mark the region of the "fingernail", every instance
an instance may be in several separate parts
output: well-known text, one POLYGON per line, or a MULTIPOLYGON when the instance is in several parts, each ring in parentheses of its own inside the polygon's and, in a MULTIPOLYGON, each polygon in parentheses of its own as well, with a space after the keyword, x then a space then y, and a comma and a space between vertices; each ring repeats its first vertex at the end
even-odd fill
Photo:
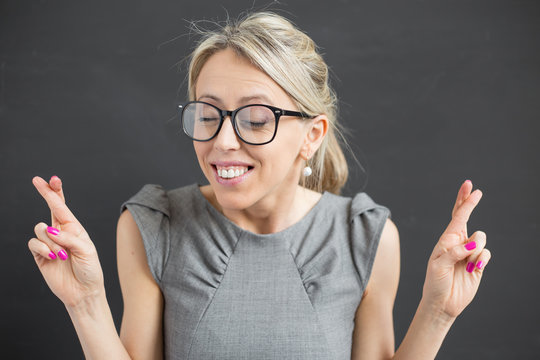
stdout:
POLYGON ((464 181, 467 182, 471 183, 471 180, 466 179, 468 180, 464 181))
POLYGON ((66 260, 68 256, 66 252, 63 249, 58 252, 59 257, 63 260, 66 260))
POLYGON ((59 230, 53 227, 48 226, 47 229, 48 232, 54 235, 58 235, 59 234, 59 230))
POLYGON ((55 256, 54 252, 51 251, 49 254, 49 257, 54 260, 55 258, 56 260, 56 254, 55 256))
POLYGON ((474 263, 472 262, 468 262, 466 269, 467 272, 472 273, 472 272, 474 269, 474 263))
POLYGON ((54 178, 59 178, 55 175, 53 175, 50 180, 50 181, 54 178))
POLYGON ((472 250, 476 248, 476 242, 474 241, 472 241, 468 243, 465 246, 465 247, 468 251, 472 250))
POLYGON ((483 267, 483 262, 481 261, 479 261, 476 266, 479 270, 480 269, 483 267))

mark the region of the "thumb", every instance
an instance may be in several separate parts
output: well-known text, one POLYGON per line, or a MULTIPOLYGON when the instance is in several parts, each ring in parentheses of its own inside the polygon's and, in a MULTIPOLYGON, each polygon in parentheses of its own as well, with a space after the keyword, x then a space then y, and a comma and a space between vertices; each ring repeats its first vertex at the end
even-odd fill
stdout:
POLYGON ((465 259, 473 253, 477 246, 477 244, 475 240, 466 243, 457 245, 451 248, 440 256, 434 261, 438 262, 441 267, 446 268, 453 268, 457 262, 461 261, 465 259))
POLYGON ((59 229, 53 227, 49 227, 45 230, 45 225, 44 223, 40 231, 44 234, 51 240, 58 245, 71 252, 75 254, 83 255, 92 252, 93 245, 90 239, 86 236, 86 232, 77 236, 67 231, 59 231, 59 229))

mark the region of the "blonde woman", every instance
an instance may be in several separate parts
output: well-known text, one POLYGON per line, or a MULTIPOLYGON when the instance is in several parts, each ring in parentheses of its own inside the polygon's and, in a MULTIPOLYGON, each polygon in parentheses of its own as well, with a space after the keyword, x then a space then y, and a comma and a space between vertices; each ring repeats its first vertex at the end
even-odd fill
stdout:
POLYGON ((399 235, 388 208, 374 202, 365 192, 351 198, 338 195, 347 178, 347 165, 338 141, 336 97, 328 83, 328 69, 312 40, 284 18, 271 12, 258 12, 204 35, 192 54, 189 70, 189 101, 179 106, 179 125, 193 142, 199 165, 209 184, 202 186, 194 184, 170 190, 149 183, 121 205, 117 231, 118 267, 124 306, 120 335, 116 331, 105 294, 103 276, 96 250, 86 231, 65 204, 61 180, 54 176, 49 183, 36 176, 32 182, 51 208, 51 226, 41 222, 35 226, 36 237, 28 245, 50 289, 65 303, 87 359, 433 359, 454 320, 473 299, 490 256, 485 233, 478 231, 468 237, 466 222, 483 194, 468 181, 461 185, 448 227, 444 230, 429 259, 421 301, 407 333, 399 347, 395 350, 392 312, 398 286, 400 264, 399 235))

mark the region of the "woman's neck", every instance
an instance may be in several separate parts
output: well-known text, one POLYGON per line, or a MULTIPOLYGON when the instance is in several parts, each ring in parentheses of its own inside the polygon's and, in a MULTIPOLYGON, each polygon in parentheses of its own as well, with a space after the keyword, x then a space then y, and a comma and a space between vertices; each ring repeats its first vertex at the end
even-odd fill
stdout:
POLYGON ((210 185, 199 188, 205 197, 214 207, 235 224, 248 231, 259 234, 266 234, 279 232, 289 227, 302 219, 313 207, 318 202, 321 197, 320 193, 299 186, 291 187, 289 191, 282 191, 276 196, 268 196, 254 204, 248 208, 239 210, 223 208, 218 202, 210 185))

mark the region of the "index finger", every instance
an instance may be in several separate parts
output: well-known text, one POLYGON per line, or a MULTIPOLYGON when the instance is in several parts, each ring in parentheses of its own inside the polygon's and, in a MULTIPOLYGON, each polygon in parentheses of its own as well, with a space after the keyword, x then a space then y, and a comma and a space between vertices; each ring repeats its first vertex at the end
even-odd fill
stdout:
POLYGON ((75 217, 60 197, 49 185, 45 180, 38 176, 35 176, 32 180, 32 182, 38 191, 45 200, 50 208, 51 212, 57 220, 60 225, 72 222, 73 223, 79 223, 75 217))
POLYGON ((470 216, 473 210, 479 202, 483 194, 478 188, 468 196, 463 202, 456 210, 452 217, 452 219, 449 224, 444 233, 445 234, 455 234, 460 235, 466 226, 470 216))
POLYGON ((467 197, 471 194, 472 188, 472 182, 469 180, 465 180, 467 181, 463 182, 458 192, 458 193, 452 212, 453 215, 467 197))

